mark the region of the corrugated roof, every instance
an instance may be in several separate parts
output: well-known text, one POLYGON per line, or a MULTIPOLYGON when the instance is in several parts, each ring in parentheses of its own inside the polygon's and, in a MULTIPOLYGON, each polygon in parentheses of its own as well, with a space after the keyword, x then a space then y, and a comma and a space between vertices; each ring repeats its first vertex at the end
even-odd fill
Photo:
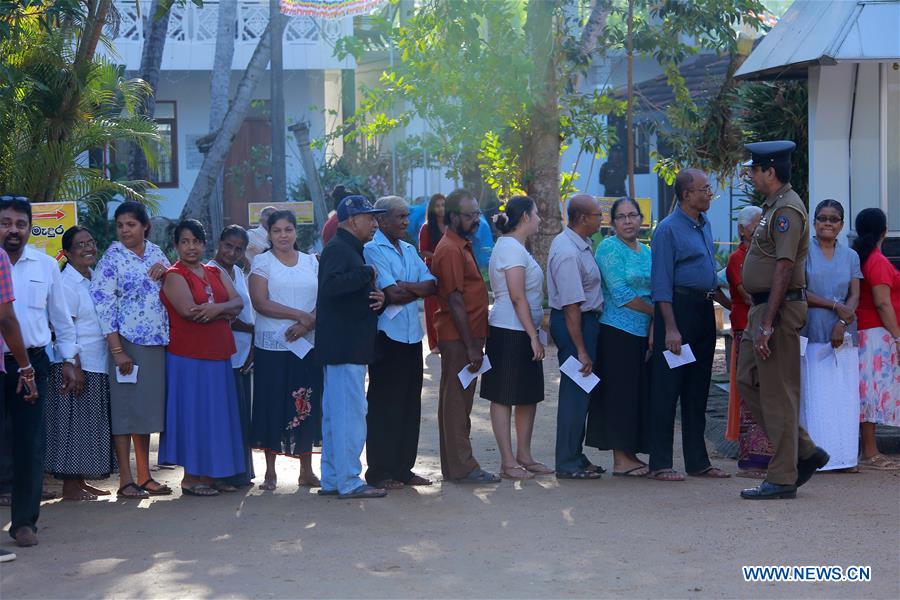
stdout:
POLYGON ((814 65, 832 65, 842 61, 851 62, 900 59, 900 0, 797 0, 751 54, 735 75, 739 79, 805 78, 808 67, 814 65))

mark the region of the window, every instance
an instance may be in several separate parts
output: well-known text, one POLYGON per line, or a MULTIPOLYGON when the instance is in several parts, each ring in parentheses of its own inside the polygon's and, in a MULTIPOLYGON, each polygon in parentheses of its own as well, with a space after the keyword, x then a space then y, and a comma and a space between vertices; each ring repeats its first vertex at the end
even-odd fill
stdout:
POLYGON ((178 157, 177 136, 176 101, 156 101, 154 121, 158 124, 158 131, 160 139, 156 149, 156 165, 150 169, 150 180, 159 187, 164 188, 178 187, 178 157))
MULTIPOLYGON (((634 175, 650 174, 650 142, 651 134, 649 126, 641 123, 634 123, 634 175)), ((617 140, 610 150, 610 154, 617 152, 623 157, 627 156, 626 118, 622 117, 616 117, 610 116, 608 122, 610 128, 615 128, 617 140)))

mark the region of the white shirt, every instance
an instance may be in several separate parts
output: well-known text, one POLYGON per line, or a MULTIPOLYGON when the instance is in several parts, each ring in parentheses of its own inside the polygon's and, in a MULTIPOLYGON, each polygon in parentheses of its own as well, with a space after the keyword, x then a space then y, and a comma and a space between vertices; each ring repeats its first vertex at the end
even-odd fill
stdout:
POLYGON ((59 359, 72 359, 77 354, 76 331, 67 302, 57 261, 27 244, 19 259, 12 267, 12 276, 15 296, 14 309, 26 348, 44 348, 51 344, 51 324, 56 335, 56 350, 59 359))
POLYGON ((247 230, 249 241, 249 246, 257 253, 262 253, 269 247, 268 236, 268 232, 261 225, 247 230))
POLYGON ((495 327, 521 331, 525 330, 516 312, 509 294, 505 270, 516 267, 523 267, 525 271, 525 295, 531 314, 534 326, 539 327, 543 317, 543 272, 539 265, 519 241, 509 236, 502 236, 497 240, 489 262, 489 276, 494 297, 494 303, 489 314, 489 324, 495 327))
MULTIPOLYGON (((253 261, 251 276, 256 275, 266 279, 268 283, 268 295, 270 300, 288 307, 310 313, 314 312, 316 306, 318 283, 318 262, 315 256, 298 251, 298 260, 296 266, 290 267, 283 264, 270 252, 259 255, 253 261)), ((257 312, 255 327, 254 345, 258 348, 275 351, 287 351, 287 348, 280 343, 275 334, 281 329, 293 324, 291 319, 275 319, 257 312)), ((314 343, 314 332, 310 331, 304 336, 310 343, 314 343)))
MULTIPOLYGON (((252 307, 247 282, 243 271, 236 267, 232 267, 235 290, 244 303, 242 310, 238 316, 238 320, 253 326, 255 319, 255 314, 252 307)), ((253 334, 232 330, 237 351, 232 355, 231 364, 234 369, 243 367, 249 355, 253 341, 253 334)), ((225 268, 214 260, 210 260, 208 264, 217 267, 225 274, 229 275, 225 268)))
POLYGON ((74 322, 78 352, 82 369, 89 372, 107 374, 108 348, 105 337, 102 332, 99 319, 90 291, 90 280, 84 277, 74 268, 67 266, 61 273, 62 282, 71 316, 74 322))

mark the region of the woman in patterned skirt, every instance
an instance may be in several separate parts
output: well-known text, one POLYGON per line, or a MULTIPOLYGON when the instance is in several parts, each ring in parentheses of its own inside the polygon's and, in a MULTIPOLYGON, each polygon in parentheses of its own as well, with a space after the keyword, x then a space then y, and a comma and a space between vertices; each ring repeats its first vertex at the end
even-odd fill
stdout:
POLYGON ((86 483, 85 479, 105 479, 118 469, 113 450, 110 423, 110 393, 107 372, 108 351, 106 341, 90 294, 91 268, 96 264, 97 252, 95 240, 86 228, 75 226, 64 232, 62 246, 67 262, 62 272, 62 280, 68 306, 74 322, 79 353, 77 357, 75 392, 64 394, 61 363, 54 363, 50 370, 50 382, 45 412, 47 438, 45 470, 63 481, 63 499, 68 500, 96 500, 99 495, 109 495, 109 491, 101 490, 86 483))

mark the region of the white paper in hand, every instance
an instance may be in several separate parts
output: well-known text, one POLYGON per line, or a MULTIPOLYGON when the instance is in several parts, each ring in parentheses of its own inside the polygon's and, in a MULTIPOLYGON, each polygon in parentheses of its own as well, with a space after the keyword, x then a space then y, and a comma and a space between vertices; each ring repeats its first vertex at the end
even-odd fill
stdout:
POLYGON ((286 326, 276 332, 276 338, 280 344, 292 352, 302 360, 314 346, 302 336, 293 342, 287 342, 286 335, 287 329, 291 326, 286 326))
POLYGON ((596 385, 600 382, 600 379, 592 372, 587 375, 583 375, 580 371, 583 365, 574 356, 570 356, 560 367, 561 372, 566 375, 582 388, 586 392, 591 392, 596 385))
POLYGON ((678 356, 667 350, 663 352, 663 354, 670 368, 673 369, 696 361, 696 359, 689 344, 685 344, 681 346, 681 352, 678 356))
POLYGON ((138 375, 139 366, 135 364, 132 369, 131 373, 127 375, 123 375, 120 370, 116 367, 116 377, 118 383, 125 383, 136 384, 138 375))
POLYGON ((392 304, 386 307, 384 311, 384 315, 389 319, 393 319, 401 312, 404 306, 396 304, 392 304))
POLYGON ((808 338, 803 336, 799 336, 800 344, 800 356, 805 356, 806 354, 807 347, 808 343, 808 338))
POLYGON ((491 364, 487 355, 484 355, 481 367, 478 371, 473 373, 469 370, 468 365, 461 370, 458 374, 458 377, 463 388, 467 389, 476 378, 491 369, 491 364))
POLYGON ((538 334, 539 340, 542 345, 546 347, 549 343, 548 334, 545 330, 541 329, 538 329, 538 334))

